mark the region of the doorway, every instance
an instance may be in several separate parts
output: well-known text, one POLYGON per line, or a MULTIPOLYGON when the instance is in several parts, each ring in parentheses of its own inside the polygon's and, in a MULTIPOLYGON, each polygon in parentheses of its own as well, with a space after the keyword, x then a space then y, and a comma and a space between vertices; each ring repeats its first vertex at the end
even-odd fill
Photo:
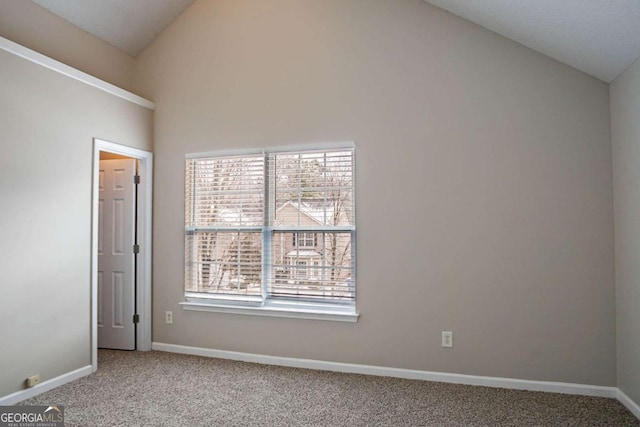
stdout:
POLYGON ((98 306, 98 348, 121 350, 136 350, 136 343, 137 308, 135 292, 136 288, 137 252, 137 197, 139 181, 137 162, 134 158, 101 151, 98 184, 99 199, 98 208, 98 288, 97 292, 98 306))
MULTIPOLYGON (((126 336, 129 342, 120 348, 147 351, 151 349, 151 239, 152 153, 94 138, 93 165, 93 184, 91 285, 91 356, 93 371, 97 370, 97 353, 99 338, 104 329, 105 319, 115 326, 111 331, 126 336), (131 224, 123 228, 126 232, 119 231, 119 236, 113 236, 113 230, 107 230, 110 237, 116 240, 107 242, 111 247, 118 238, 121 251, 131 243, 131 260, 135 259, 132 275, 137 285, 128 292, 124 291, 123 283, 109 283, 109 286, 102 286, 105 273, 119 280, 120 273, 113 272, 125 268, 119 265, 115 267, 107 265, 110 270, 105 272, 100 258, 104 248, 100 247, 103 239, 104 224, 101 225, 101 183, 105 182, 105 171, 100 164, 101 159, 113 162, 119 184, 132 170, 137 169, 137 173, 131 173, 131 180, 140 180, 137 186, 137 213, 132 213, 131 224), (101 298, 119 298, 122 303, 120 307, 131 307, 130 311, 120 310, 109 301, 109 313, 104 313, 101 307, 101 298), (130 327, 128 331, 121 325, 126 324, 130 327), (110 295, 104 295, 108 288, 110 295), (137 252, 134 259, 133 251, 137 252)), ((123 202, 118 202, 118 209, 125 211, 129 209, 123 202)), ((101 346, 109 347, 114 345, 104 345, 101 338, 101 346)))

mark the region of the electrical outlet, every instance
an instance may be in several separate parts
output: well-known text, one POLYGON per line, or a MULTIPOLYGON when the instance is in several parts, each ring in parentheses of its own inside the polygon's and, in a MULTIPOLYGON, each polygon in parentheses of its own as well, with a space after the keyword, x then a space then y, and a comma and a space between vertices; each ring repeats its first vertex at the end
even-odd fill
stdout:
POLYGON ((165 314, 165 320, 166 324, 173 324, 173 315, 172 311, 166 311, 165 314))
POLYGON ((26 381, 27 387, 33 387, 39 383, 40 381, 40 376, 38 375, 31 375, 33 376, 29 376, 26 381))
POLYGON ((449 348, 453 347, 453 332, 449 331, 442 331, 442 347, 449 348))

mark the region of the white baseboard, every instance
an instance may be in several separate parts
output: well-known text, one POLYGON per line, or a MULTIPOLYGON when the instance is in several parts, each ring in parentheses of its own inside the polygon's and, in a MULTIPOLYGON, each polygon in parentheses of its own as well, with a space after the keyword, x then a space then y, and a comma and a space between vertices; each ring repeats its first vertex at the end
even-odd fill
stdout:
POLYGON ((623 392, 619 389, 617 389, 617 399, 635 416, 640 419, 640 406, 632 400, 623 392))
POLYGON ((48 380, 42 382, 34 387, 23 390, 1 397, 0 398, 0 405, 4 406, 8 405, 12 405, 40 394, 70 382, 88 375, 92 373, 92 365, 83 367, 48 380))
POLYGON ((425 371, 365 365, 271 356, 177 345, 153 342, 151 346, 153 350, 202 356, 256 363, 309 369, 401 378, 470 385, 548 392, 612 398, 616 398, 618 391, 617 387, 612 387, 566 383, 514 379, 425 371))

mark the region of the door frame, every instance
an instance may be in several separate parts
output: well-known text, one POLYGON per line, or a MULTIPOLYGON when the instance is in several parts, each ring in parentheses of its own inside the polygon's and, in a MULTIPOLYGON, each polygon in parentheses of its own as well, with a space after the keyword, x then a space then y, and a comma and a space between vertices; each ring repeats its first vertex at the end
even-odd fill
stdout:
POLYGON ((137 223, 139 251, 138 259, 136 295, 139 320, 137 325, 136 342, 136 350, 147 351, 151 350, 151 323, 152 319, 151 306, 152 248, 152 187, 153 153, 146 151, 126 146, 96 138, 93 138, 92 206, 92 217, 91 226, 92 230, 91 253, 91 363, 93 372, 97 371, 98 335, 97 320, 98 298, 98 222, 100 151, 127 156, 138 160, 138 174, 141 180, 138 189, 138 218, 137 223))

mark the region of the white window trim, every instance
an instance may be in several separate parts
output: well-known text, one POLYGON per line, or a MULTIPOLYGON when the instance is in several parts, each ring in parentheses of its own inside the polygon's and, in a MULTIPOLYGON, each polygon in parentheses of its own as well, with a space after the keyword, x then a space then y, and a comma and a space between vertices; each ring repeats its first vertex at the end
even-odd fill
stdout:
POLYGON ((243 302, 228 301, 228 303, 223 303, 221 298, 212 299, 210 300, 206 299, 187 298, 187 301, 179 303, 184 310, 236 314, 257 316, 276 317, 330 321, 357 322, 359 315, 355 310, 355 306, 349 305, 341 306, 337 305, 288 302, 275 301, 270 299, 265 299, 263 304, 254 306, 250 305, 239 305, 243 302))
MULTIPOLYGON (((359 315, 356 311, 356 303, 346 304, 317 303, 306 301, 275 300, 264 296, 247 296, 217 295, 205 296, 201 294, 185 292, 185 301, 179 303, 184 310, 258 316, 346 322, 357 322, 359 315)), ((299 145, 263 148, 262 154, 295 151, 320 151, 346 149, 355 149, 355 144, 352 140, 348 142, 331 142, 309 145, 299 145)), ((218 157, 234 155, 249 155, 259 153, 260 149, 241 149, 187 154, 184 160, 208 157, 218 157)), ((351 226, 327 228, 327 231, 350 231, 352 235, 352 251, 355 252, 355 227, 351 226)), ((269 228, 305 232, 310 231, 314 232, 323 231, 324 227, 314 227, 308 230, 298 227, 271 227, 269 228)), ((352 171, 355 175, 355 163, 352 171)))

